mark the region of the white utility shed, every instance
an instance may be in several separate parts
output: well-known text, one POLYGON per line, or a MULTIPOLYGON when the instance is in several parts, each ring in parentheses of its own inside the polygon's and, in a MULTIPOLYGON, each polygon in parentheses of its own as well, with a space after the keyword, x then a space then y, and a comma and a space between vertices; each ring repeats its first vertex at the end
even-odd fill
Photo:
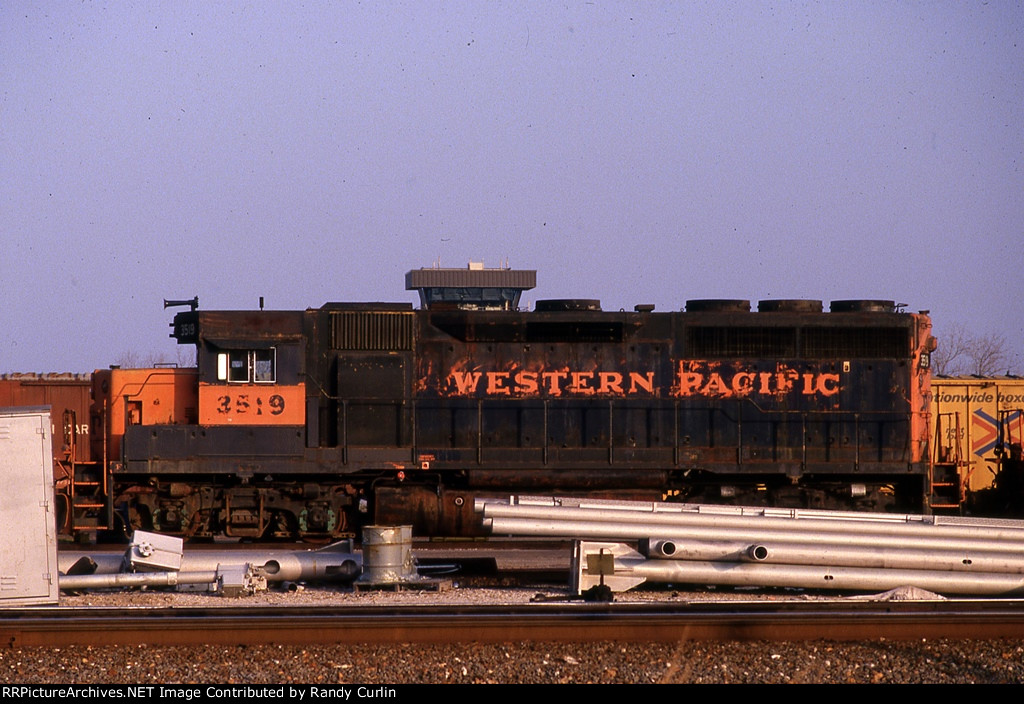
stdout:
POLYGON ((0 607, 51 604, 58 603, 57 554, 50 410, 45 408, 0 409, 0 535, 0 607))

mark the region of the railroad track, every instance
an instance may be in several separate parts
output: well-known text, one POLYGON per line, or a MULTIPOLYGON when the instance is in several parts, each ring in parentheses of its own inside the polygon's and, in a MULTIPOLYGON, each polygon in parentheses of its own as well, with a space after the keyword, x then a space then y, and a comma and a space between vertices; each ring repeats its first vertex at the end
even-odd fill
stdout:
POLYGON ((7 648, 80 645, 155 645, 240 644, 433 643, 534 641, 585 642, 603 640, 642 642, 675 642, 699 640, 850 640, 933 638, 1024 638, 1024 600, 974 600, 935 602, 726 602, 617 604, 551 604, 472 606, 219 607, 211 608, 175 607, 148 608, 68 607, 14 609, 0 612, 0 643, 7 648))

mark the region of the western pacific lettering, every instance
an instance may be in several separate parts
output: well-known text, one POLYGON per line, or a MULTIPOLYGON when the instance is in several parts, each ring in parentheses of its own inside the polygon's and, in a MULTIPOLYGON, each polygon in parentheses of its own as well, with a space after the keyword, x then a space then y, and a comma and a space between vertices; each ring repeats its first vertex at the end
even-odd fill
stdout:
POLYGON ((668 385, 659 384, 655 371, 582 370, 567 368, 550 369, 452 370, 447 377, 447 385, 443 392, 450 396, 489 397, 562 397, 599 396, 608 397, 653 396, 725 398, 755 396, 784 396, 792 393, 807 396, 830 397, 840 393, 841 381, 839 373, 814 371, 800 371, 781 365, 769 371, 710 362, 680 361, 675 375, 668 385))
POLYGON ((717 372, 706 372, 684 371, 681 366, 678 377, 678 396, 733 397, 741 397, 753 395, 784 395, 796 391, 805 396, 833 396, 840 391, 840 376, 834 373, 825 373, 799 372, 789 369, 772 372, 738 372, 730 375, 717 372))
POLYGON ((552 396, 571 395, 630 395, 644 392, 649 395, 654 395, 654 372, 641 373, 637 372, 622 373, 611 371, 572 371, 568 370, 542 371, 505 371, 471 372, 453 371, 449 376, 450 390, 459 396, 476 395, 481 392, 487 395, 529 396, 546 395, 552 396))

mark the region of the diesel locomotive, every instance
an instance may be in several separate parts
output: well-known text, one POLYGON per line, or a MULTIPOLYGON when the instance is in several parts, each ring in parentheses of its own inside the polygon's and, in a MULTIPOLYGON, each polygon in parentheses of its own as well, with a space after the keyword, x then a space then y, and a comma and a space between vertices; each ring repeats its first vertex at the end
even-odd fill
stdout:
POLYGON ((902 312, 890 301, 834 301, 827 313, 820 301, 774 300, 752 305, 741 300, 690 300, 683 311, 660 312, 641 304, 632 311, 603 311, 595 299, 541 300, 529 311, 519 310, 521 293, 536 286, 535 271, 467 268, 409 271, 405 288, 419 292, 420 307, 407 303, 333 303, 302 311, 203 311, 195 298, 174 316, 172 338, 196 348, 196 368, 106 369, 92 374, 91 462, 79 463, 68 480, 68 525, 77 530, 126 526, 192 537, 329 539, 349 534, 369 522, 412 524, 417 535, 472 535, 479 532, 474 498, 525 492, 746 504, 908 511, 926 510, 935 490, 929 453, 930 353, 935 347, 928 315, 902 312))
POLYGON ((197 350, 195 368, 104 369, 92 373, 88 418, 64 415, 57 480, 65 533, 139 528, 195 538, 231 537, 326 540, 356 533, 363 523, 412 524, 416 535, 472 535, 480 533, 474 498, 523 493, 845 509, 919 511, 959 502, 957 479, 935 474, 957 467, 934 462, 929 452, 931 323, 926 313, 906 313, 889 300, 833 301, 827 313, 819 300, 767 300, 753 308, 746 300, 689 300, 684 310, 661 312, 646 304, 629 311, 604 311, 596 299, 540 300, 529 310, 520 310, 521 294, 536 285, 536 271, 471 267, 467 269, 418 269, 406 274, 406 289, 419 292, 419 303, 334 303, 299 311, 223 311, 199 309, 198 300, 167 302, 188 308, 174 314, 172 338, 197 350))

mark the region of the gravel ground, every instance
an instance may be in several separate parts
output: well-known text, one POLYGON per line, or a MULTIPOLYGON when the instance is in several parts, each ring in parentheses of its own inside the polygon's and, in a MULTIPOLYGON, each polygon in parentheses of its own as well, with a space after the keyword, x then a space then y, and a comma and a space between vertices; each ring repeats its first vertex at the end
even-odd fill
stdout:
POLYGON ((597 643, 583 644, 526 643, 445 645, 205 647, 201 648, 107 647, 40 648, 0 650, 0 682, 24 684, 49 683, 276 684, 532 683, 1024 683, 1024 641, 935 641, 836 644, 825 642, 797 643, 774 642, 646 644, 597 643))
MULTIPOLYGON (((583 644, 533 643, 422 645, 195 647, 178 648, 143 646, 0 649, 0 683, 131 683, 325 684, 490 683, 1024 683, 1024 639, 992 641, 936 640, 846 643, 830 642, 681 642, 676 644, 599 642, 583 644)), ((357 594, 315 588, 291 593, 268 591, 244 600, 254 605, 364 604, 482 602, 514 603, 528 600, 541 589, 484 588, 428 592, 373 592, 357 594)), ((101 606, 236 605, 240 602, 207 595, 160 592, 94 593, 61 599, 65 606, 101 606)), ((791 592, 710 591, 691 592, 641 590, 617 596, 617 601, 822 598, 791 592)))

